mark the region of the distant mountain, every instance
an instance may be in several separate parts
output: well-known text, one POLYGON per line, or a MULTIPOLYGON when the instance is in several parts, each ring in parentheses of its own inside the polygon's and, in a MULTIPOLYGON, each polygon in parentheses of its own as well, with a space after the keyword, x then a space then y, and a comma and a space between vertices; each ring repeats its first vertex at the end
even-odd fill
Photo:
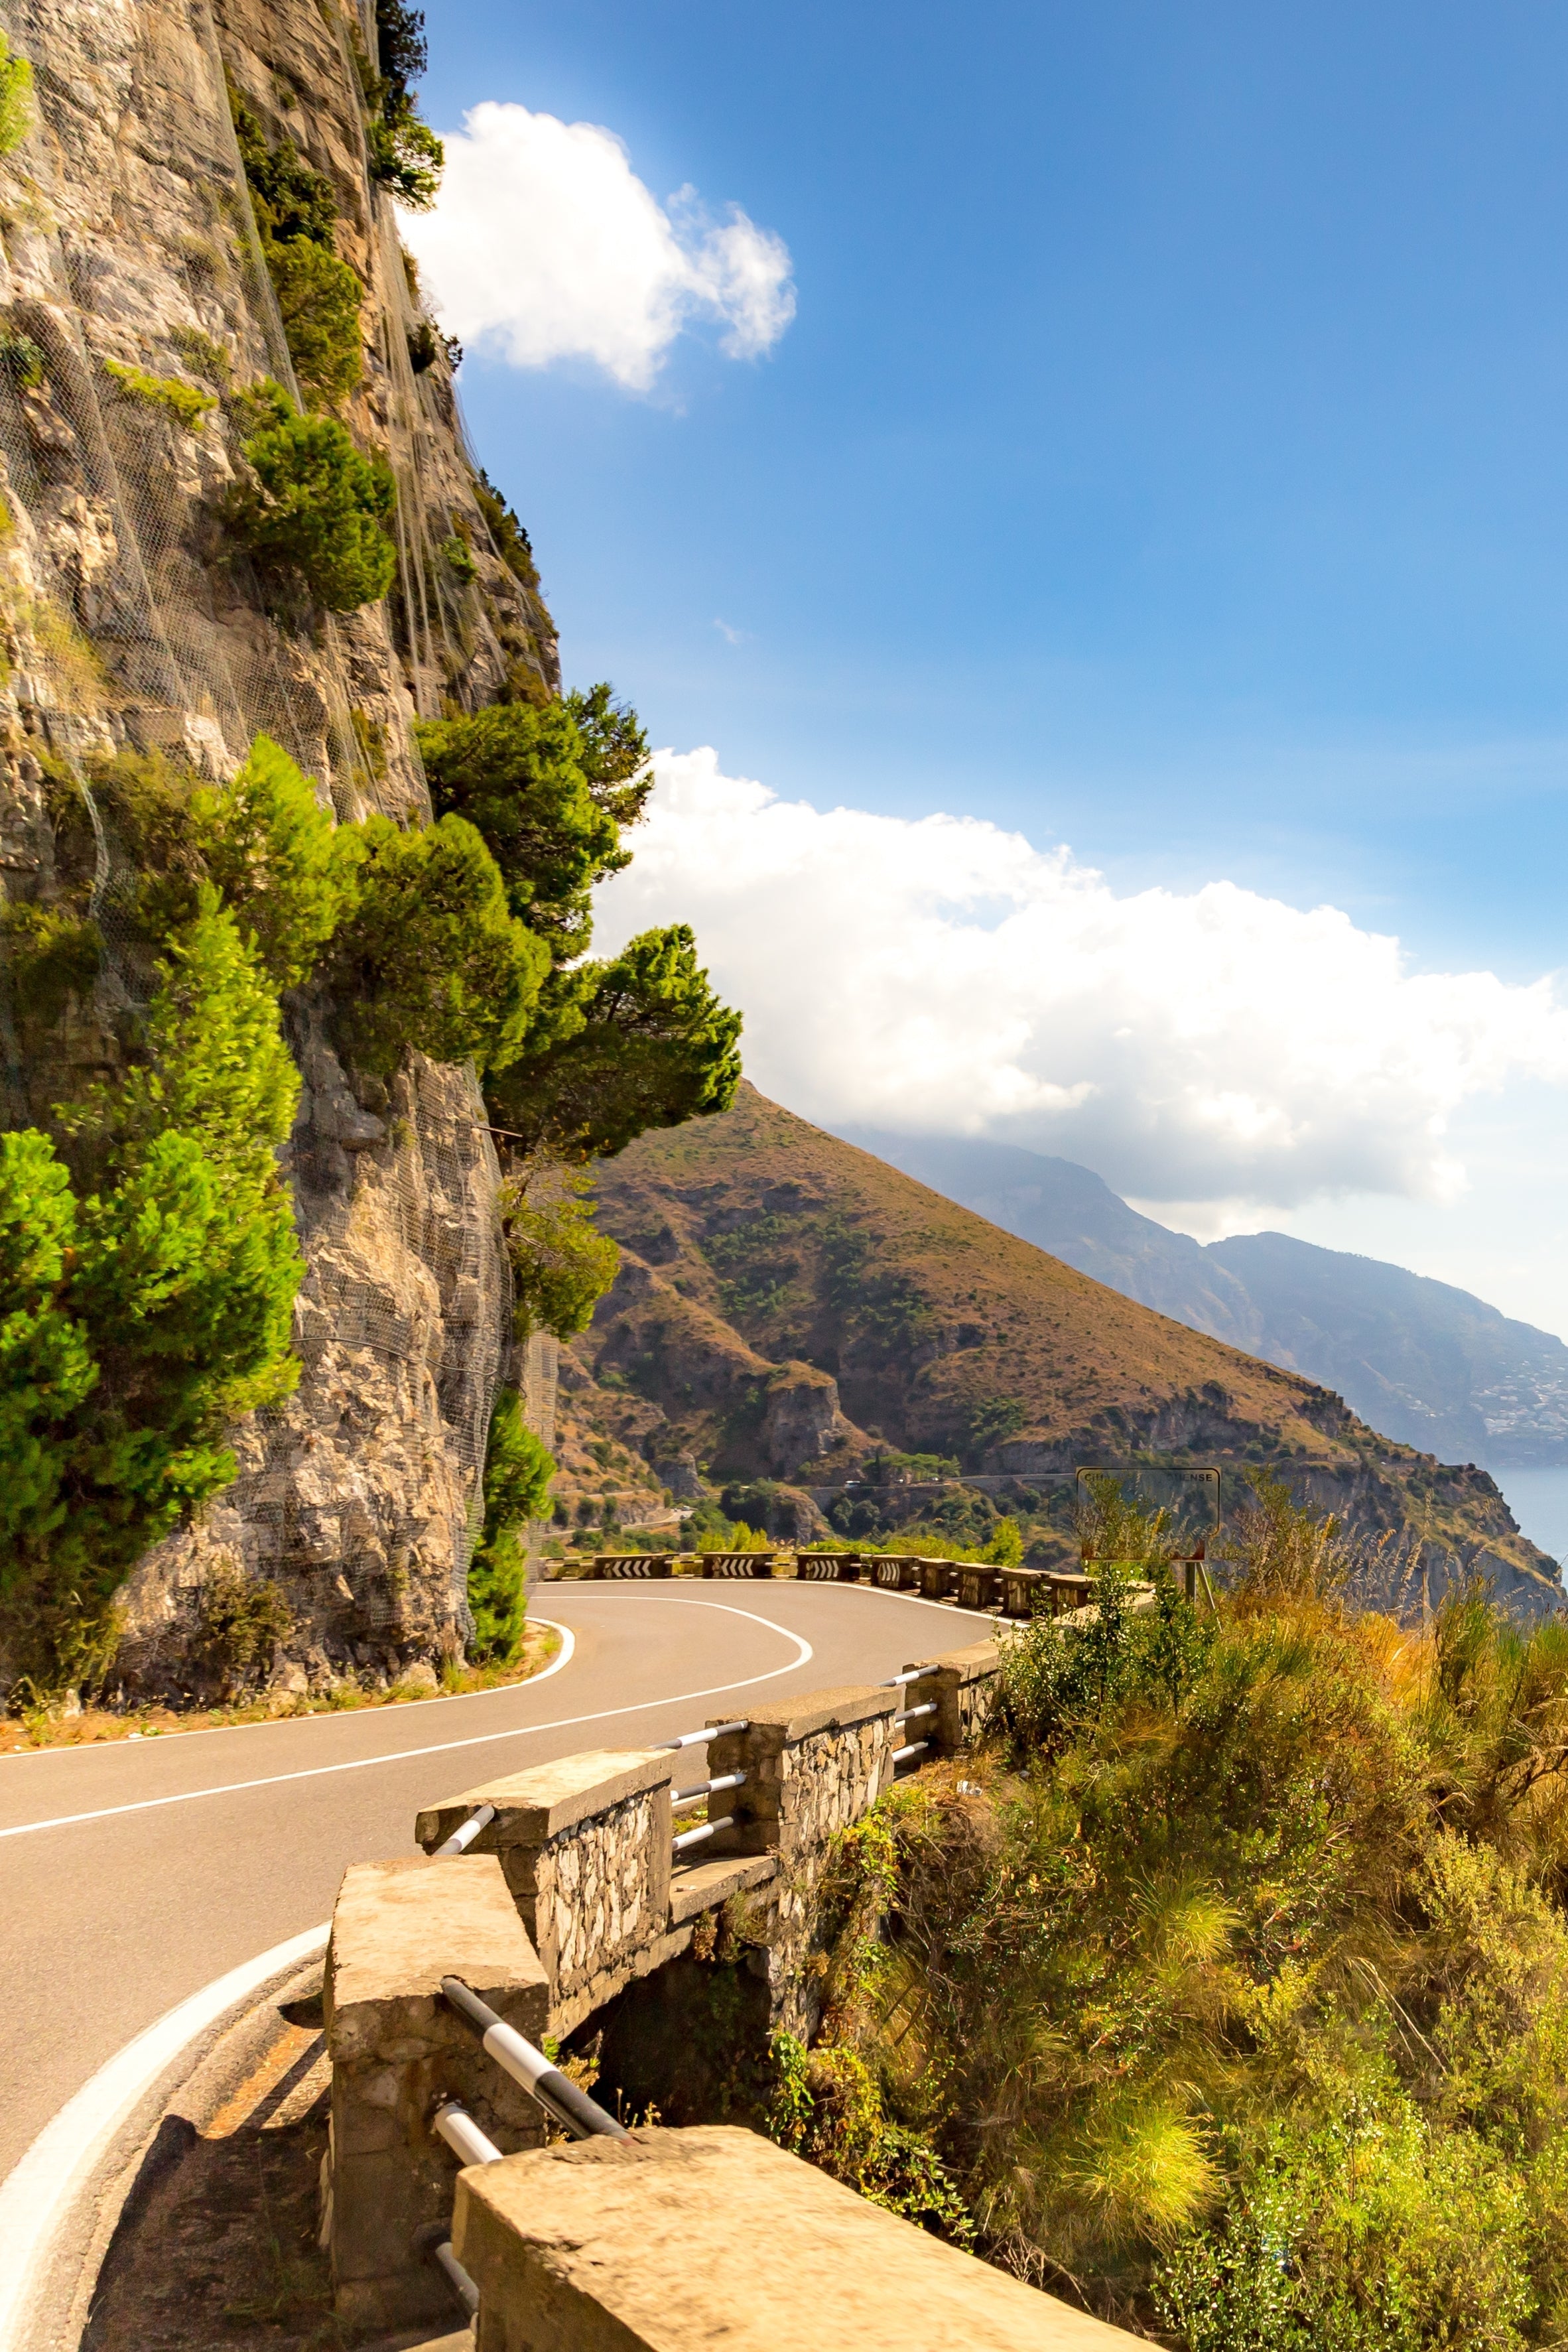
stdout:
POLYGON ((1141 1303, 1330 1387, 1364 1421, 1385 1435, 1447 1459, 1496 1467, 1568 1464, 1568 1346, 1553 1336, 1510 1318, 1467 1292, 1384 1262, 1322 1248, 1276 1233, 1236 1236, 1205 1246, 1133 1211, 1092 1172, 1068 1160, 1007 1145, 948 1138, 909 1138, 854 1127, 843 1134, 903 1171, 1141 1303))
POLYGON ((1132 1209, 1090 1171, 1072 1161, 1001 1144, 951 1138, 899 1136, 854 1126, 837 1130, 847 1140, 1129 1297, 1250 1353, 1261 1353, 1262 1319, 1239 1280, 1194 1240, 1164 1227, 1132 1209))
MULTIPOLYGON (((1013 1479, 1021 1508, 1064 1531, 1070 1524, 1074 1465, 1143 1453, 1221 1465, 1224 1507, 1235 1507, 1249 1467, 1276 1465, 1302 1496, 1367 1532, 1420 1531, 1440 1555, 1481 1565, 1519 1609, 1551 1607, 1561 1593, 1554 1563, 1521 1538, 1490 1475, 1477 1467, 1440 1465, 1368 1428, 1322 1386, 1149 1307, 791 1114, 743 1084, 732 1111, 642 1137, 595 1172, 600 1221, 623 1249, 621 1273, 590 1325, 562 1354, 562 1382, 588 1456, 636 1452, 661 1475, 703 1466, 714 1483, 773 1478, 819 1490, 836 1487, 879 1449, 958 1458, 973 1475, 1013 1479)), ((1198 1251, 1192 1276, 1231 1310, 1237 1277, 1198 1251)), ((1124 1221, 1120 1245, 1130 1259, 1163 1231, 1107 1196, 1124 1221)))
POLYGON ((1258 1353, 1309 1373, 1342 1394, 1359 1416, 1388 1434, 1448 1459, 1468 1459, 1494 1467, 1568 1463, 1568 1348, 1555 1337, 1510 1318, 1463 1290, 1380 1261, 1324 1249, 1279 1234, 1267 1233, 1221 1240, 1204 1253, 1240 1281, 1262 1319, 1258 1353))

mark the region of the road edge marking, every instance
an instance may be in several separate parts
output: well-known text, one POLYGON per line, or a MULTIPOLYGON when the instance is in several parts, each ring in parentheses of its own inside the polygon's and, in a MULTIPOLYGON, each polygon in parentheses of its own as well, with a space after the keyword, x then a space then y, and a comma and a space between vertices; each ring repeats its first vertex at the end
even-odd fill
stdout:
POLYGON ((815 1654, 807 1639, 756 1613, 719 1602, 694 1601, 683 1605, 704 1607, 745 1617, 795 1644, 797 1654, 784 1665, 745 1678, 732 1679, 696 1690, 654 1696, 643 1701, 540 1724, 516 1726, 496 1733, 471 1735, 460 1738, 256 1778, 22 1823, 0 1829, 0 1841, 132 1813, 354 1770, 380 1768, 425 1757, 615 1718, 744 1689, 795 1671, 811 1661, 815 1654))
MULTIPOLYGON (((518 1681, 466 1692, 440 1691, 426 1698, 399 1700, 395 1706, 363 1710, 367 1715, 410 1711, 417 1707, 511 1695, 529 1688, 558 1673, 569 1661, 574 1643, 568 1629, 553 1621, 530 1614, 529 1622, 563 1634, 564 1650, 547 1665, 518 1681)), ((309 1715, 259 1719, 241 1724, 209 1725, 158 1734, 160 1738, 189 1739, 313 1725, 342 1723, 342 1714, 327 1708, 309 1715)), ((65 1743, 43 1748, 13 1750, 0 1756, 0 1766, 58 1757, 73 1757, 126 1744, 118 1738, 99 1741, 65 1743)))
POLYGON ((326 1948, 330 1925, 323 1922, 244 1962, 177 2004, 110 2058, 53 2117, 0 2185, 0 2242, 7 2250, 0 2282, 0 2352, 19 2352, 58 2240, 91 2179, 127 2126, 189 2053, 231 2012, 256 1999, 269 1983, 283 1979, 326 1948))

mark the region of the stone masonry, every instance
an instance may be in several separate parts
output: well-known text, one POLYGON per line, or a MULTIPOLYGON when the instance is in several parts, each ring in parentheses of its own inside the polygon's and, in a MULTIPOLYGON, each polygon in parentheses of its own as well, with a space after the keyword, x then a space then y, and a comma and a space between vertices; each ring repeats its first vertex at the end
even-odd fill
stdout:
MULTIPOLYGON (((502 2150, 538 2144, 540 2114, 474 2042, 439 1997, 442 1973, 458 1975, 536 2043, 573 2032, 619 1993, 686 1951, 703 1915, 743 1895, 751 1971, 766 1979, 768 2022, 808 2040, 817 2023, 808 1955, 817 1887, 837 1834, 863 1817, 895 1780, 895 1751, 920 1738, 933 1756, 953 1752, 979 1731, 999 1657, 994 1642, 929 1659, 899 1688, 851 1686, 757 1706, 744 1727, 710 1741, 709 1773, 745 1772, 742 1788, 711 1800, 734 1821, 675 1865, 668 1749, 594 1750, 483 1783, 420 1811, 416 1833, 428 1858, 362 1866, 347 1874, 334 1916, 329 1968, 329 2039, 333 2065, 331 2238, 338 2312, 356 2324, 403 2326, 429 2315, 429 2282, 412 2246, 418 2229, 438 2220, 451 2190, 452 2161, 427 2128, 440 2095, 458 2095, 502 2150), (436 1859, 433 1851, 481 1805, 495 1811, 465 1855, 436 1859), (932 1703, 937 1711, 906 1726, 899 1717, 932 1703)), ((510 2347, 514 2336, 494 2331, 480 2341, 510 2347)))

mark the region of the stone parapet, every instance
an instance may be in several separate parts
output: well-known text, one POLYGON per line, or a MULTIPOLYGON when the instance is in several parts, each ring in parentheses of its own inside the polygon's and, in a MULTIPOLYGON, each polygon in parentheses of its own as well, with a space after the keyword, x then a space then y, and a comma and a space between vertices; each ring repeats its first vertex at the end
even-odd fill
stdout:
POLYGON ((983 1731, 999 1662, 999 1644, 993 1640, 953 1652, 930 1661, 910 1661, 910 1668, 920 1667, 919 1677, 905 1685, 907 1707, 917 1707, 934 1702, 939 1710, 934 1717, 921 1718, 917 1735, 929 1740, 933 1753, 952 1754, 973 1743, 983 1731))
POLYGON ((667 1750, 592 1751, 489 1781, 417 1815, 416 1840, 430 1853, 476 1809, 489 1804, 496 1813, 469 1851, 498 1856, 517 1908, 549 1979, 552 2006, 568 2002, 629 1954, 663 1934, 668 1924, 672 1842, 670 1785, 673 1758, 667 1750))
POLYGON ((543 2137, 542 2111, 482 2051, 440 1996, 441 1977, 457 1974, 519 2031, 536 2040, 545 2030, 550 1989, 495 1858, 465 1856, 435 1864, 416 1857, 353 1866, 344 1877, 335 1907, 325 1975, 324 2019, 332 2072, 328 2231, 337 2315, 356 2327, 403 2326, 442 2315, 450 2305, 418 2244, 419 2231, 446 2218, 452 2191, 452 2159, 427 2130, 431 2111, 442 2095, 461 2098, 489 2137, 507 2152, 540 2145, 543 2137))
POLYGON ((339 2314, 359 2326, 409 2326, 439 2309, 440 2284, 420 2257, 417 2231, 441 2219, 452 2162, 428 2128, 440 2097, 457 2096, 503 2152, 535 2147, 543 2136, 540 2112, 471 2037, 439 1996, 442 1975, 458 1976, 535 2044, 571 2034, 610 2002, 689 1950, 701 1917, 730 1903, 768 2025, 811 2038, 820 1984, 809 1965, 819 1883, 837 1834, 863 1818, 894 1780, 898 1748, 921 1740, 936 1754, 955 1752, 980 1731, 1000 1652, 993 1640, 919 1663, 900 1687, 854 1686, 755 1706, 743 1729, 717 1731, 708 1748, 710 1776, 745 1775, 741 1787, 712 1801, 735 1818, 674 1865, 670 1750, 590 1751, 479 1784, 419 1812, 416 1832, 426 1856, 350 1870, 339 1898, 329 1967, 329 2033, 333 2069, 331 2240, 339 2314), (437 1858, 434 1850, 482 1807, 492 1812, 465 1854, 437 1858), (929 1704, 938 1711, 906 1727, 899 1716, 929 1704))
POLYGON ((746 1781, 724 1801, 735 1813, 736 1828, 722 1833, 723 1849, 775 1854, 787 1869, 826 1844, 837 1831, 863 1815, 893 1780, 892 1753, 900 1743, 892 1721, 904 1704, 900 1690, 850 1687, 754 1708, 743 1731, 724 1733, 710 1743, 710 1770, 714 1777, 744 1770, 746 1781))
POLYGON ((477 2352, 683 2352, 720 2344, 728 2352, 842 2352, 912 2339, 980 2352, 1107 2352, 1142 2341, 1047 2296, 880 2209, 770 2142, 740 2128, 706 2126, 558 2147, 464 2170, 458 2178, 453 2245, 480 2290, 477 2352))

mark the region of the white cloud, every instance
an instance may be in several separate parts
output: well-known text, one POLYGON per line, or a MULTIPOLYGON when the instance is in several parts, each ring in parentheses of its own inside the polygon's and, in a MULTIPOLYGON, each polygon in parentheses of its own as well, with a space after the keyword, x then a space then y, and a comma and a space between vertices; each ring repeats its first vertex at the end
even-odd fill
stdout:
POLYGON ((564 359, 587 359, 631 391, 650 387, 674 339, 691 319, 707 318, 722 323, 721 349, 732 358, 754 358, 771 350, 795 314, 790 256, 782 239, 732 205, 726 220, 714 224, 691 188, 681 189, 664 209, 632 170, 625 148, 610 131, 585 122, 569 124, 515 104, 486 101, 465 116, 465 131, 447 136, 443 190, 434 213, 404 217, 401 226, 447 327, 472 347, 494 346, 515 366, 536 368, 564 359))
POLYGON ((1548 980, 1511 986, 1489 972, 1414 973, 1396 940, 1363 930, 1332 907, 1302 910, 1219 881, 1186 896, 1158 889, 1121 896, 1064 848, 1045 852, 986 822, 940 815, 915 821, 782 801, 759 783, 723 777, 710 749, 658 757, 658 781, 632 866, 600 894, 601 948, 658 920, 689 919, 718 985, 745 1011, 747 1068, 759 1086, 809 1118, 905 1129, 984 1133, 1088 1161, 1117 1189, 1150 1202, 1222 1203, 1231 1221, 1245 1201, 1286 1204, 1349 1191, 1451 1199, 1465 1179, 1445 1145, 1446 1124, 1466 1100, 1519 1076, 1568 1081, 1568 1017, 1548 980))

